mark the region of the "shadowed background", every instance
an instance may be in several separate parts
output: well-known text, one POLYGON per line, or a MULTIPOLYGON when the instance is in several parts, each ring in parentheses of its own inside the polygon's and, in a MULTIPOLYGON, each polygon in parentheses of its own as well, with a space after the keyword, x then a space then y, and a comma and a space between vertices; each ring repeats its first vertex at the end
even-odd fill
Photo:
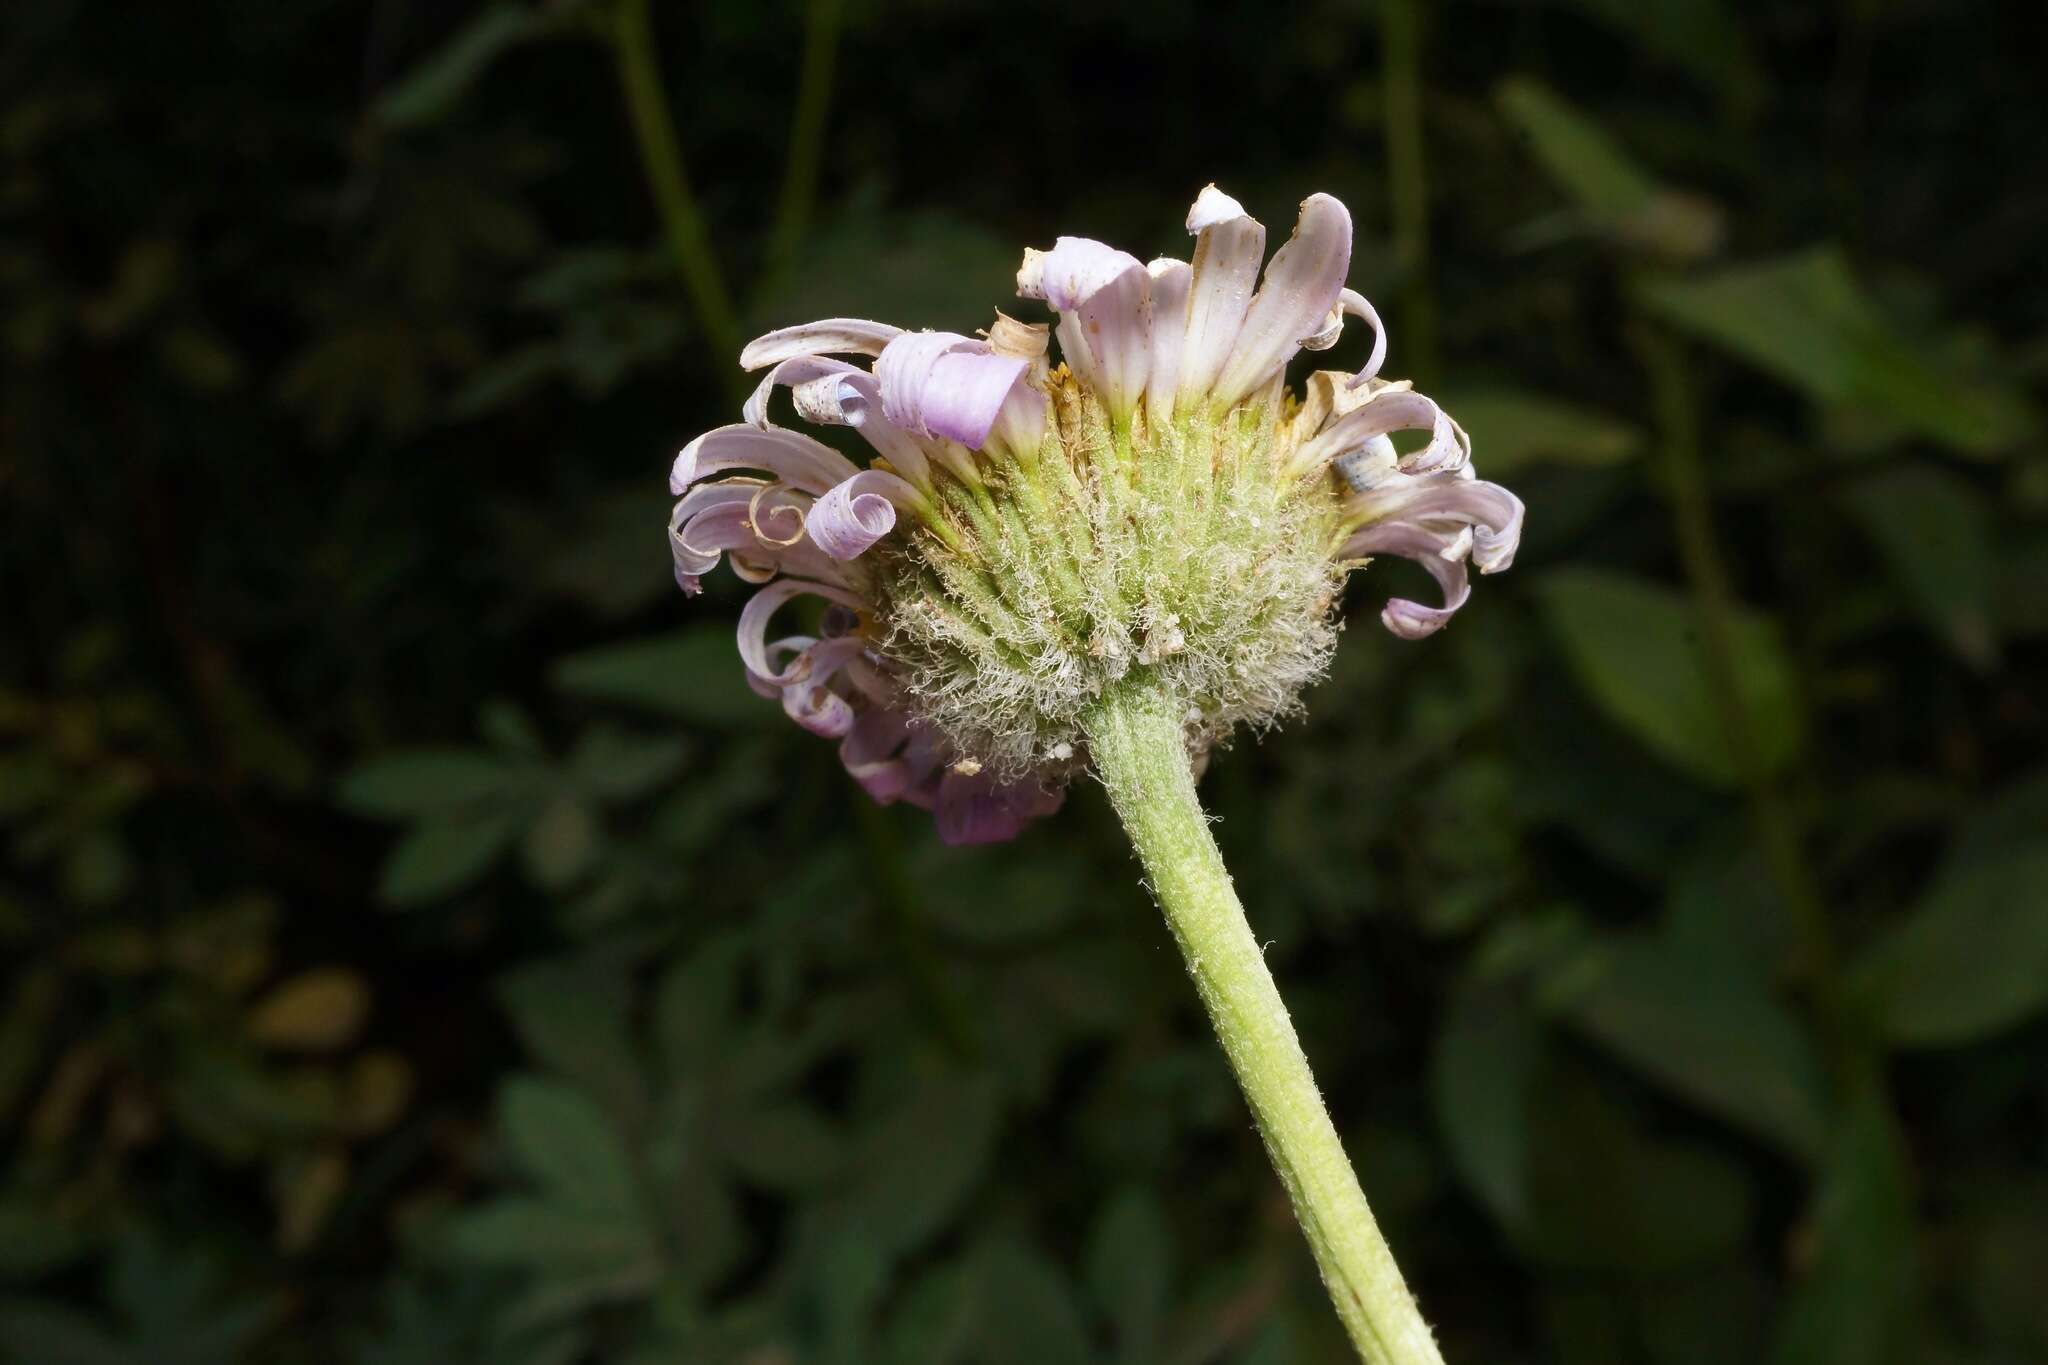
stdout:
POLYGON ((1019 251, 1067 232, 1183 255, 1185 205, 1214 179, 1283 236, 1307 192, 1335 192, 1359 226, 1351 277, 1390 325, 1389 375, 1414 377, 1472 431, 1478 468, 1529 504, 1521 560, 1427 643, 1388 637, 1377 607, 1427 580, 1390 560, 1353 579, 1346 641, 1302 721, 1217 757, 1204 784, 1221 840, 1371 1198, 1453 1361, 1985 1365, 2048 1359, 2048 476, 2038 403, 2048 352, 2040 15, 1994 4, 1569 0, 987 7, 895 0, 691 4, 289 0, 145 6, 22 0, 0 23, 0 1360, 30 1365, 1337 1363, 1347 1351, 1172 945, 1094 788, 1008 848, 942 850, 919 812, 870 808, 824 744, 744 689, 731 629, 744 590, 723 573, 685 603, 662 544, 667 459, 687 437, 737 416, 736 338, 833 313, 972 332, 1010 305, 1019 251))

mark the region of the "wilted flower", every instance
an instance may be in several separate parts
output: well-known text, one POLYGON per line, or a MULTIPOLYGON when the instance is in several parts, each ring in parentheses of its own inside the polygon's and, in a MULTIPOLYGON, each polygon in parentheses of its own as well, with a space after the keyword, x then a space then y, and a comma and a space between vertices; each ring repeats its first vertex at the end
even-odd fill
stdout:
POLYGON ((838 740, 845 765, 875 799, 930 807, 949 843, 1001 840, 1054 807, 1086 756, 1080 716, 1105 688, 1144 668, 1186 706, 1187 743, 1197 754, 1242 723, 1267 726, 1289 711, 1334 649, 1337 594, 1347 574, 1381 553, 1419 561, 1441 585, 1440 606, 1396 598, 1380 613, 1388 630, 1411 640, 1438 630, 1468 597, 1468 564, 1490 573, 1511 564, 1524 509, 1508 490, 1475 479, 1464 430, 1409 384, 1376 379, 1387 341, 1371 305, 1344 285, 1351 249, 1350 215, 1334 197, 1314 194, 1256 289, 1266 230, 1212 185, 1190 211, 1193 261, 1138 259, 1085 237, 1025 252, 1017 292, 1057 311, 1061 365, 1048 364, 1048 329, 999 315, 982 338, 838 318, 772 332, 744 349, 742 365, 767 372, 738 423, 702 435, 680 452, 671 474, 671 538, 678 581, 691 593, 722 556, 760 589, 741 614, 738 647, 751 684, 809 730, 838 740), (1315 372, 1298 398, 1284 383, 1292 356, 1336 344, 1346 316, 1364 320, 1375 340, 1361 372, 1315 372), (769 398, 781 387, 808 422, 854 427, 875 453, 864 469, 817 440, 768 421, 769 398), (778 612, 806 596, 821 604, 815 634, 770 635, 778 612), (1417 450, 1398 454, 1391 433, 1427 433, 1417 450), (833 356, 872 357, 869 368, 833 356))

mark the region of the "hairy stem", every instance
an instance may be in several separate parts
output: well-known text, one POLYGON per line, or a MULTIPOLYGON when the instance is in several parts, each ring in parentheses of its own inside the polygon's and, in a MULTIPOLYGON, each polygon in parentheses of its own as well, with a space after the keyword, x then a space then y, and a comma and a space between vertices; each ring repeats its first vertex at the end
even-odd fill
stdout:
POLYGON ((720 357, 733 357, 740 352, 742 339, 736 313, 720 272, 707 229, 689 185, 659 69, 648 0, 621 0, 612 37, 621 85, 628 106, 646 178, 661 217, 668 242, 693 305, 707 348, 720 357))
POLYGON ((1090 710, 1084 721, 1094 765, 1139 856, 1306 1235, 1338 1313, 1362 1359, 1374 1365, 1441 1365, 1441 1356, 1383 1238, 1324 1105, 1287 1013, 1199 805, 1183 736, 1181 705, 1157 689, 1141 685, 1109 693, 1090 710))

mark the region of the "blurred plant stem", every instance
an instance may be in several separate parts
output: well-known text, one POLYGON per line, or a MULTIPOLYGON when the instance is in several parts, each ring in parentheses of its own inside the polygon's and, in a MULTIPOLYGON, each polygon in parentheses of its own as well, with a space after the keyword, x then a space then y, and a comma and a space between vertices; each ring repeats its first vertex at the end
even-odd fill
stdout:
POLYGON ((789 148, 769 251, 770 271, 781 271, 794 259, 808 228, 822 159, 822 149, 833 84, 837 42, 841 24, 842 0, 810 0, 806 12, 805 44, 798 93, 793 114, 789 148))
POLYGON ((1138 854, 1296 1212, 1335 1306, 1356 1349, 1370 1365, 1440 1365, 1441 1355, 1379 1229, 1322 1100, 1288 1014, 1199 805, 1183 734, 1183 706, 1163 691, 1140 684, 1105 696, 1084 720, 1094 766, 1138 854))
POLYGON ((1742 698, 1736 668, 1738 607, 1714 526, 1712 500, 1701 455, 1698 411, 1684 346, 1657 324, 1642 322, 1634 330, 1633 339, 1648 376, 1663 449, 1677 546, 1696 606, 1710 692, 1723 731, 1744 780, 1752 822, 1778 892, 1799 940, 1794 974, 1812 994, 1832 1051, 1846 1062, 1835 944, 1826 904, 1805 852, 1799 817, 1782 788, 1761 759, 1752 718, 1742 698))
POLYGON ((1428 192, 1421 92, 1422 9, 1417 0, 1381 0, 1382 81, 1393 251, 1400 272, 1402 337, 1406 361, 1403 370, 1426 387, 1436 374, 1436 317, 1428 278, 1429 256, 1428 192))
POLYGON ((704 220, 690 189, 660 73, 648 0, 620 0, 611 39, 645 174, 708 349, 719 358, 737 357, 743 341, 735 310, 724 284, 704 220))
POLYGON ((853 802, 878 892, 879 910, 908 989, 927 1029, 955 1060, 969 1064, 980 1060, 981 1049, 973 1018, 960 997, 947 987, 942 963, 933 948, 919 906, 915 886, 904 863, 901 846, 887 810, 873 801, 853 802))

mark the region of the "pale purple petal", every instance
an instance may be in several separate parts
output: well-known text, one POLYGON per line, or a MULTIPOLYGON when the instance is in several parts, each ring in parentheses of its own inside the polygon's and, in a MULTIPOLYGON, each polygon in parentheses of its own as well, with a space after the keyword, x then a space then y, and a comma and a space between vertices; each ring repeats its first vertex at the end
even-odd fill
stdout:
POLYGON ((817 499, 805 521, 812 540, 827 556, 842 561, 856 558, 889 533, 896 524, 898 508, 913 509, 922 501, 916 490, 904 480, 883 470, 863 470, 817 499))
MULTIPOLYGON (((743 421, 762 430, 772 426, 767 416, 768 403, 775 387, 788 387, 795 391, 807 389, 831 377, 865 374, 864 370, 847 362, 816 356, 800 356, 778 363, 764 376, 743 408, 743 421)), ((799 399, 799 411, 811 421, 826 420, 807 412, 799 399)))
POLYGON ((804 675, 795 671, 803 666, 801 660, 785 669, 774 666, 766 639, 766 631, 776 612, 795 597, 810 595, 859 611, 869 606, 863 598, 844 588, 821 582, 784 578, 768 585, 754 595, 741 612, 737 631, 738 645, 742 661, 750 674, 781 687, 798 680, 804 675))
POLYGON ((930 434, 960 442, 973 450, 983 447, 1012 393, 1029 367, 1029 362, 1019 357, 953 352, 941 356, 933 363, 922 397, 923 422, 930 434))
POLYGON ((1051 308, 1063 313, 1077 311, 1094 295, 1113 284, 1131 268, 1143 268, 1134 256, 1093 239, 1062 235, 1049 253, 1028 249, 1018 275, 1019 294, 1023 297, 1043 299, 1051 308))
POLYGON ((1404 430, 1430 430, 1432 439, 1426 448, 1403 461, 1403 467, 1415 472, 1457 468, 1465 463, 1470 447, 1462 430, 1432 400, 1407 388, 1393 387, 1380 390, 1339 417, 1319 435, 1302 446, 1294 457, 1298 468, 1311 468, 1325 464, 1376 436, 1404 430))
POLYGON ((1387 630, 1404 639, 1420 639, 1442 628, 1470 597, 1469 579, 1463 562, 1442 557, 1445 540, 1409 523, 1392 523, 1367 528, 1352 538, 1343 551, 1346 558, 1385 554, 1408 558, 1420 564, 1436 579, 1446 601, 1440 608, 1402 598, 1390 599, 1380 615, 1387 630))
POLYGON ((966 774, 949 770, 940 781, 934 814, 937 831, 942 842, 954 846, 1003 842, 1016 836, 1029 821, 1059 808, 1061 793, 1045 789, 1035 778, 1004 786, 993 781, 987 773, 966 774))
POLYGON ((1366 383, 1377 375, 1386 357, 1388 341, 1384 327, 1372 304, 1356 291, 1346 288, 1340 293, 1337 311, 1339 317, 1346 315, 1358 317, 1370 326, 1374 334, 1374 344, 1366 364, 1349 382, 1349 387, 1355 388, 1366 383))
POLYGON ((1253 288, 1264 253, 1265 229, 1234 200, 1211 185, 1201 192, 1187 219, 1188 232, 1198 235, 1192 261, 1182 359, 1178 377, 1178 394, 1189 399, 1205 399, 1230 357, 1253 296, 1253 288))
POLYGON ((884 416, 895 425, 917 435, 950 439, 976 450, 985 442, 1009 394, 1029 367, 1021 357, 995 355, 986 341, 944 332, 907 333, 891 342, 874 365, 879 384, 884 416))
POLYGON ((772 331, 748 344, 742 351, 740 362, 743 370, 754 371, 795 357, 834 354, 879 355, 889 341, 902 334, 902 329, 888 324, 861 319, 833 318, 772 331))
POLYGON ((1169 258, 1158 258, 1146 266, 1151 279, 1151 360, 1146 387, 1148 413, 1155 424, 1163 424, 1170 420, 1175 399, 1186 332, 1189 293, 1192 271, 1187 263, 1169 258))
POLYGON ((1243 320, 1228 361, 1216 383, 1215 401, 1222 406, 1233 404, 1268 382, 1300 348, 1301 340, 1324 328, 1328 314, 1338 303, 1350 261, 1352 230, 1350 216, 1340 201, 1320 192, 1303 201, 1295 231, 1266 268, 1263 284, 1243 320))
POLYGON ((800 433, 777 428, 760 429, 745 423, 716 428, 692 441, 678 455, 671 469, 670 492, 679 496, 704 476, 723 469, 761 469, 795 488, 818 495, 857 472, 851 462, 821 443, 800 433))

